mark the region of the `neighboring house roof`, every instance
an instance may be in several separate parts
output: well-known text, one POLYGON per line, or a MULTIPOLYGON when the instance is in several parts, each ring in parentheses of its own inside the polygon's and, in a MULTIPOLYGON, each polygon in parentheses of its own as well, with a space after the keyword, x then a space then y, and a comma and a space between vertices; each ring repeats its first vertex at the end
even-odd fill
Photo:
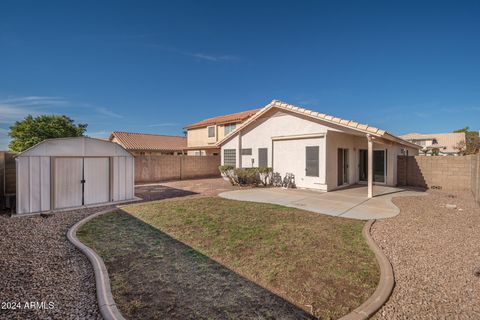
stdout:
MULTIPOLYGON (((456 153, 459 151, 454 147, 461 141, 466 141, 466 137, 464 131, 459 133, 446 133, 430 134, 426 134, 412 133, 400 136, 402 139, 409 140, 436 140, 435 146, 436 144, 442 153, 456 153), (441 147, 445 147, 444 149, 441 147)), ((433 149, 433 146, 429 147, 433 149)))
POLYGON ((420 149, 418 145, 411 143, 381 129, 349 120, 339 118, 296 106, 278 100, 274 100, 263 108, 237 128, 230 134, 217 143, 218 147, 233 137, 241 130, 253 122, 267 112, 273 108, 284 110, 333 124, 377 137, 396 142, 409 147, 420 149))
POLYGON ((112 132, 109 138, 110 142, 114 137, 121 146, 128 150, 135 151, 183 151, 187 146, 187 141, 186 137, 180 136, 171 136, 151 134, 140 133, 120 132, 112 132))
POLYGON ((242 122, 257 113, 261 108, 259 109, 255 109, 241 112, 233 114, 226 115, 209 118, 193 124, 188 125, 184 128, 189 129, 198 128, 213 125, 242 122))

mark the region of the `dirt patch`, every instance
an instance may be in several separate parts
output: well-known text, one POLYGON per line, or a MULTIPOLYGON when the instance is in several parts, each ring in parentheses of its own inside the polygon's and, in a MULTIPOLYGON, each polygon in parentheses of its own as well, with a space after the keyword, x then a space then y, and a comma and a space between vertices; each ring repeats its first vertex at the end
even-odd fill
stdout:
POLYGON ((480 208, 476 206, 470 193, 459 193, 436 191, 431 190, 427 197, 395 198, 394 202, 402 211, 396 218, 377 221, 372 228, 373 237, 385 253, 393 265, 396 285, 391 297, 384 307, 376 314, 376 319, 480 319, 480 280, 474 273, 480 266, 480 233, 478 229, 480 225, 480 208))
POLYGON ((215 196, 222 192, 241 189, 239 188, 241 187, 233 186, 227 181, 221 178, 211 178, 207 179, 201 179, 176 181, 154 184, 137 185, 135 188, 135 195, 145 200, 160 200, 181 197, 194 197, 215 196))
POLYGON ((122 212, 94 220, 85 226, 81 237, 104 257, 115 284, 114 295, 122 311, 135 317, 152 318, 156 316, 166 318, 223 318, 259 319, 278 318, 285 319, 310 317, 305 310, 323 319, 338 318, 358 306, 372 294, 378 282, 378 272, 375 259, 361 235, 364 222, 326 216, 287 207, 228 200, 214 197, 141 204, 125 208, 133 217, 122 212), (136 301, 133 307, 129 301, 136 301))
POLYGON ((192 248, 176 240, 164 233, 123 212, 106 215, 90 223, 77 234, 83 241, 94 248, 105 260, 111 279, 114 298, 121 311, 127 318, 138 319, 153 319, 157 318, 184 319, 307 319, 313 317, 288 302, 235 273, 192 248))

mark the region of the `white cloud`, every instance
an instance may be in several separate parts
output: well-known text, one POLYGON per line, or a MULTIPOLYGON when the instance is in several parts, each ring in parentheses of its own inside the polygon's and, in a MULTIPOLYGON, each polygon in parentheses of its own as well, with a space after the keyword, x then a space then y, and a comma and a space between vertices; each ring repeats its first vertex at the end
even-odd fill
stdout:
POLYGON ((160 123, 156 124, 152 124, 146 126, 148 127, 159 127, 176 126, 180 124, 177 123, 160 123))
POLYGON ((123 118, 123 116, 112 111, 104 107, 96 107, 95 110, 100 114, 105 116, 119 118, 123 118))
POLYGON ((222 62, 220 61, 229 62, 238 61, 241 59, 237 56, 231 55, 217 55, 201 53, 195 53, 183 52, 183 54, 191 56, 200 59, 215 62, 222 62))
POLYGON ((1 104, 0 102, 0 123, 8 124, 12 124, 14 122, 18 120, 20 120, 27 116, 29 114, 36 115, 39 113, 38 112, 29 108, 24 107, 15 105, 1 104))

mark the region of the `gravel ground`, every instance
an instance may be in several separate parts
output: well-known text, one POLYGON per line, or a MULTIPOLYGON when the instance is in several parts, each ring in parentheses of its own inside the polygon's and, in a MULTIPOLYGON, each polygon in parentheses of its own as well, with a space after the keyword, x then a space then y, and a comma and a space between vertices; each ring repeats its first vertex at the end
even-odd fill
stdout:
POLYGON ((4 215, 0 216, 0 246, 2 254, 0 258, 0 319, 101 319, 97 305, 95 283, 93 270, 87 258, 66 239, 66 231, 75 223, 89 214, 107 208, 100 207, 60 213, 46 217, 39 216, 18 218, 10 218, 4 215), (46 302, 46 309, 25 307, 26 302, 46 302), (15 303, 17 310, 12 310, 11 303, 15 303), (53 303, 53 308, 49 309, 49 302, 53 303))
POLYGON ((476 207, 470 193, 451 193, 436 191, 429 191, 429 195, 424 197, 412 197, 398 198, 393 201, 402 211, 396 218, 378 221, 373 226, 372 235, 392 263, 395 275, 396 285, 392 295, 387 303, 376 315, 375 319, 480 319, 480 208, 476 207), (456 209, 446 208, 446 204, 457 205, 456 209))

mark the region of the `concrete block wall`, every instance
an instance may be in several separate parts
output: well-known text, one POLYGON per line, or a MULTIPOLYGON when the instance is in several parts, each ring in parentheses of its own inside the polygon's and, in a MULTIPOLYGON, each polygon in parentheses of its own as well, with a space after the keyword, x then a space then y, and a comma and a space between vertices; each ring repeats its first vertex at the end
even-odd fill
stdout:
POLYGON ((220 177, 219 168, 220 163, 220 156, 186 156, 164 155, 145 155, 145 156, 135 156, 135 183, 152 183, 165 181, 189 179, 213 177, 220 177))
POLYGON ((471 187, 472 193, 477 203, 480 204, 480 154, 477 154, 473 159, 471 163, 471 172, 472 176, 471 183, 471 187))
POLYGON ((428 188, 433 188, 438 187, 443 190, 458 191, 468 191, 472 190, 472 162, 477 159, 476 155, 452 157, 448 156, 429 157, 425 156, 398 156, 398 163, 397 171, 398 179, 398 185, 404 185, 428 188))

